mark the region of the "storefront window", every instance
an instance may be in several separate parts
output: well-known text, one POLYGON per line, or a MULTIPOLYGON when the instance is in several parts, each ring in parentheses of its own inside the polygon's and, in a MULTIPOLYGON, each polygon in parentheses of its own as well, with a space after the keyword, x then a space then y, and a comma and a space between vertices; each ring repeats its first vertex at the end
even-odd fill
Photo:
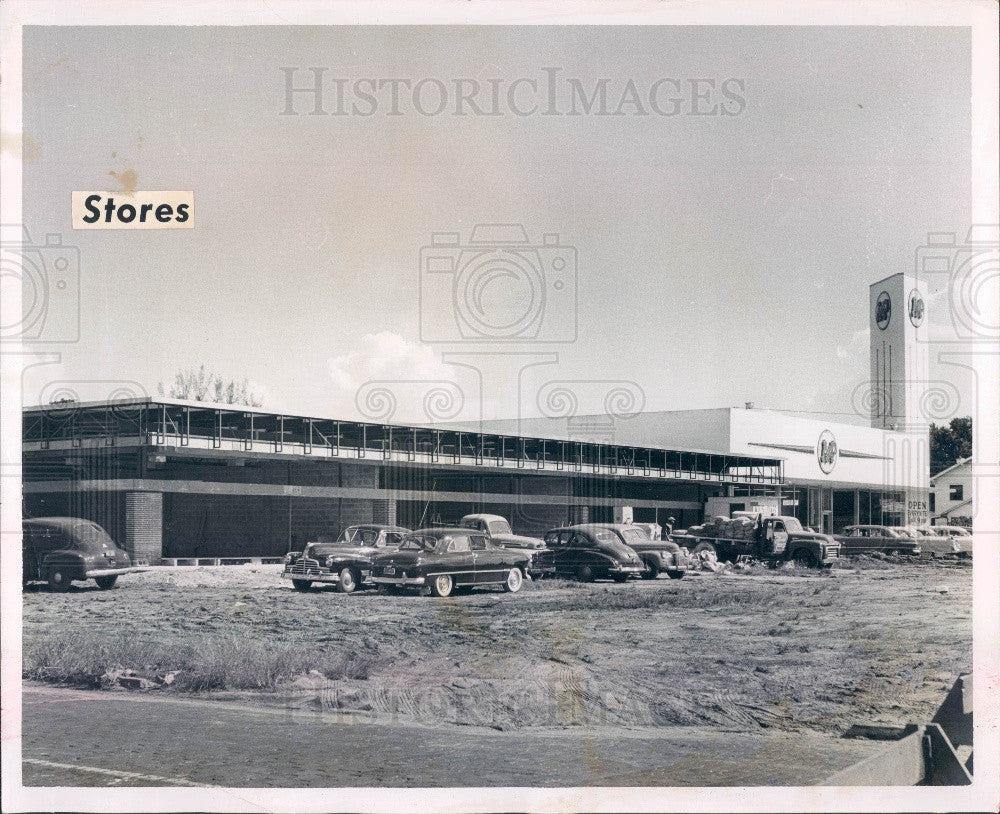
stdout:
POLYGON ((834 533, 839 533, 844 527, 854 524, 855 506, 855 490, 835 490, 833 493, 832 504, 833 518, 832 520, 834 533))

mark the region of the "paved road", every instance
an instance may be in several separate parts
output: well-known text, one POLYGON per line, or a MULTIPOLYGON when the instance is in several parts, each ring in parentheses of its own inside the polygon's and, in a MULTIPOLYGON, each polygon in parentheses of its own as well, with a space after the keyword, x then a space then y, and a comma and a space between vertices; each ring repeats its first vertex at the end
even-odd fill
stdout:
POLYGON ((870 743, 797 735, 749 736, 688 728, 627 730, 573 728, 500 731, 470 727, 432 727, 351 719, 334 714, 275 709, 149 693, 83 691, 28 685, 24 687, 23 760, 25 786, 125 786, 324 787, 355 786, 418 787, 463 786, 662 786, 811 785, 873 752, 870 743))

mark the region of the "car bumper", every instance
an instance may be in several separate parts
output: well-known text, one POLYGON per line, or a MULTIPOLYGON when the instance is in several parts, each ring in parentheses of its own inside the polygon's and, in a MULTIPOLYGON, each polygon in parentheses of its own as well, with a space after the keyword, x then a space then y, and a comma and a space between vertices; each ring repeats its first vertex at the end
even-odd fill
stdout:
POLYGON ((142 567, 137 566, 133 567, 93 569, 87 571, 85 579, 97 578, 109 576, 117 576, 132 573, 137 573, 148 569, 142 567))
POLYGON ((338 573, 306 570, 302 570, 298 572, 288 571, 282 572, 280 576, 285 579, 301 581, 306 581, 336 583, 340 581, 338 573))
POLYGON ((630 574, 641 574, 646 568, 642 565, 637 565, 635 566, 621 566, 613 567, 608 569, 609 573, 615 574, 619 573, 630 574))
POLYGON ((374 576, 370 579, 374 584, 379 585, 412 586, 422 586, 426 584, 426 577, 416 577, 388 576, 374 576))

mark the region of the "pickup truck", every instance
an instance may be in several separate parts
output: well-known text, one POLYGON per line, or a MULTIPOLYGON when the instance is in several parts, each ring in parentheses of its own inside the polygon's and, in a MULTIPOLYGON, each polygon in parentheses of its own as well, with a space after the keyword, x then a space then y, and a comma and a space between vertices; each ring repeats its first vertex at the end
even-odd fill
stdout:
POLYGON ((531 562, 529 566, 529 575, 532 580, 555 574, 554 553, 547 548, 544 539, 515 535, 508 521, 503 516, 480 513, 464 515, 459 524, 462 528, 475 530, 485 533, 493 545, 503 548, 523 551, 531 555, 531 562))
POLYGON ((755 520, 748 517, 730 521, 722 517, 708 523, 671 534, 671 539, 697 556, 702 552, 713 552, 720 561, 736 559, 740 556, 750 556, 773 562, 792 561, 807 567, 830 567, 839 557, 841 544, 830 535, 806 531, 796 517, 788 516, 769 516, 757 515, 755 520))

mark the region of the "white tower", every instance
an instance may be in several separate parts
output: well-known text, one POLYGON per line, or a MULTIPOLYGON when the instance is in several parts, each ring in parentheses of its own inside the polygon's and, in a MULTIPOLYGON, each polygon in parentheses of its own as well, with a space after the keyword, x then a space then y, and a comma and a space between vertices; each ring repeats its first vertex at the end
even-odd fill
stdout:
POLYGON ((921 402, 925 398, 928 385, 927 307, 926 284, 909 274, 899 273, 870 285, 870 337, 872 398, 871 403, 871 425, 877 428, 904 431, 926 432, 927 420, 921 402))
POLYGON ((899 522, 921 524, 928 523, 929 433, 927 413, 929 391, 927 304, 926 285, 911 274, 899 273, 870 285, 871 425, 875 428, 898 431, 884 436, 885 454, 883 507, 893 504, 899 513, 899 522))

